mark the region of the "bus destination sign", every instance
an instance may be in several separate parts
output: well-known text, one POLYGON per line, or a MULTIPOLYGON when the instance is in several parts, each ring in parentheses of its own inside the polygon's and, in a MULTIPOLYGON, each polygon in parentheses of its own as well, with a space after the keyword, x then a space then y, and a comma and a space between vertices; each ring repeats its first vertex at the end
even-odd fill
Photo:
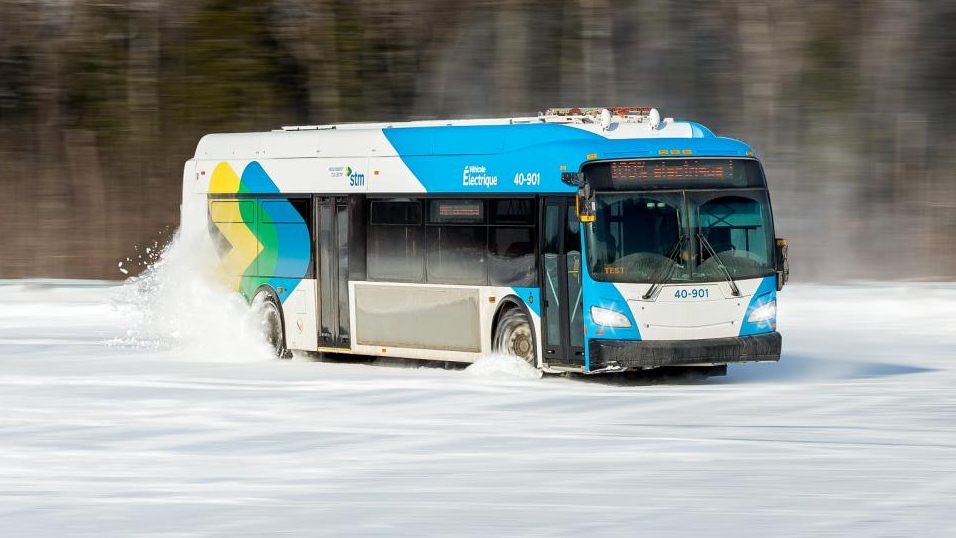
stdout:
POLYGON ((658 182, 664 180, 678 181, 697 180, 734 180, 734 160, 709 160, 662 160, 618 161, 610 162, 610 173, 612 181, 651 181, 658 182))

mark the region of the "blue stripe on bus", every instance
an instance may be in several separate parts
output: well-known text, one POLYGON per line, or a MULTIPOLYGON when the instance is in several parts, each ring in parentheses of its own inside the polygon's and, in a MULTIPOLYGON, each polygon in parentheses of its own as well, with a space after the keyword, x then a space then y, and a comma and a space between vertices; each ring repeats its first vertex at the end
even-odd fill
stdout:
POLYGON ((603 339, 638 340, 642 339, 637 321, 625 299, 611 282, 600 282, 591 280, 584 294, 584 318, 588 336, 603 339), (630 327, 625 328, 605 327, 593 323, 590 312, 591 307, 596 307, 618 312, 626 316, 630 323, 630 327))
POLYGON ((267 193, 276 193, 281 192, 262 167, 260 163, 256 161, 251 161, 244 169, 242 173, 239 191, 241 193, 254 193, 258 194, 267 193))
POLYGON ((540 289, 536 287, 516 287, 512 288, 514 292, 535 315, 540 318, 541 314, 541 310, 540 289))
POLYGON ((739 336, 743 336, 773 332, 776 328, 776 318, 760 322, 749 322, 748 318, 753 310, 772 300, 776 300, 776 292, 777 278, 775 275, 764 278, 758 288, 754 293, 741 321, 739 336))
MULTIPOLYGON (((275 258, 275 267, 271 274, 281 277, 304 277, 309 269, 311 250, 311 241, 308 226, 303 218, 287 199, 268 199, 260 201, 263 217, 259 227, 273 227, 277 243, 273 245, 263 245, 267 248, 275 248, 275 253, 269 253, 275 258)), ((261 229, 260 234, 265 232, 261 229)))
POLYGON ((573 127, 547 124, 525 125, 421 127, 417 128, 388 128, 381 130, 405 164, 428 192, 467 193, 514 193, 575 192, 573 188, 561 182, 561 171, 577 172, 590 155, 597 159, 612 158, 658 157, 661 150, 688 150, 692 156, 744 156, 752 149, 741 141, 715 137, 669 139, 665 138, 611 139, 573 127))
MULTIPOLYGON (((583 347, 584 355, 584 372, 591 371, 590 360, 590 349, 589 340, 593 338, 603 339, 642 340, 637 323, 624 297, 613 283, 597 281, 592 278, 587 268, 582 267, 580 272, 581 276, 583 321, 584 329, 583 347), (614 328, 595 325, 592 320, 590 311, 592 306, 614 310, 625 315, 631 323, 629 328, 614 328)), ((587 260, 587 243, 582 241, 581 250, 581 260, 587 260)), ((581 237, 585 236, 585 227, 582 222, 580 229, 581 237)))

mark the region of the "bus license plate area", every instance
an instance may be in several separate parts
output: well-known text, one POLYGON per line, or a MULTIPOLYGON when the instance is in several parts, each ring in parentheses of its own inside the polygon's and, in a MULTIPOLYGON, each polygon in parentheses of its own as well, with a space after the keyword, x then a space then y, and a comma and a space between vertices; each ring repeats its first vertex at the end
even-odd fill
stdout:
POLYGON ((719 300, 724 298, 718 286, 714 285, 698 285, 694 286, 680 286, 666 287, 660 292, 659 301, 666 302, 691 302, 698 301, 719 300))

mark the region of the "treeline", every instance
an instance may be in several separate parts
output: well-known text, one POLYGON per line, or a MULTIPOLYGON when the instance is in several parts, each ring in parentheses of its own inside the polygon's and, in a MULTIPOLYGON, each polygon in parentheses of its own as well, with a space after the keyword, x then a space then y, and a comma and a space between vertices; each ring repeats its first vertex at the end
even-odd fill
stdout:
POLYGON ((182 163, 191 156, 198 138, 206 132, 260 130, 294 124, 531 114, 552 106, 649 105, 667 115, 700 121, 718 133, 748 140, 763 158, 770 177, 779 232, 789 237, 795 278, 956 278, 956 19, 956 4, 947 0, 884 0, 839 2, 818 0, 728 1, 515 0, 456 2, 433 0, 0 0, 0 278, 36 276, 122 278, 116 264, 166 240, 177 225, 182 163))

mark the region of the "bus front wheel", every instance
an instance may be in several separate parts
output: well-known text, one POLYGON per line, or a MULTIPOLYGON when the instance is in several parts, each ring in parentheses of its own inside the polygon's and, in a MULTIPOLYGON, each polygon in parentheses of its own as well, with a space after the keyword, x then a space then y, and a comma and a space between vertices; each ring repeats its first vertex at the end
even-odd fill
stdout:
POLYGON ((277 298, 267 291, 260 291, 253 299, 252 306, 258 317, 262 333, 273 354, 278 358, 282 359, 291 358, 291 353, 286 347, 281 310, 277 298))
POLYGON ((533 331, 528 316, 519 308, 513 307, 502 313, 497 325, 493 348, 495 352, 517 357, 536 368, 536 357, 533 331))

